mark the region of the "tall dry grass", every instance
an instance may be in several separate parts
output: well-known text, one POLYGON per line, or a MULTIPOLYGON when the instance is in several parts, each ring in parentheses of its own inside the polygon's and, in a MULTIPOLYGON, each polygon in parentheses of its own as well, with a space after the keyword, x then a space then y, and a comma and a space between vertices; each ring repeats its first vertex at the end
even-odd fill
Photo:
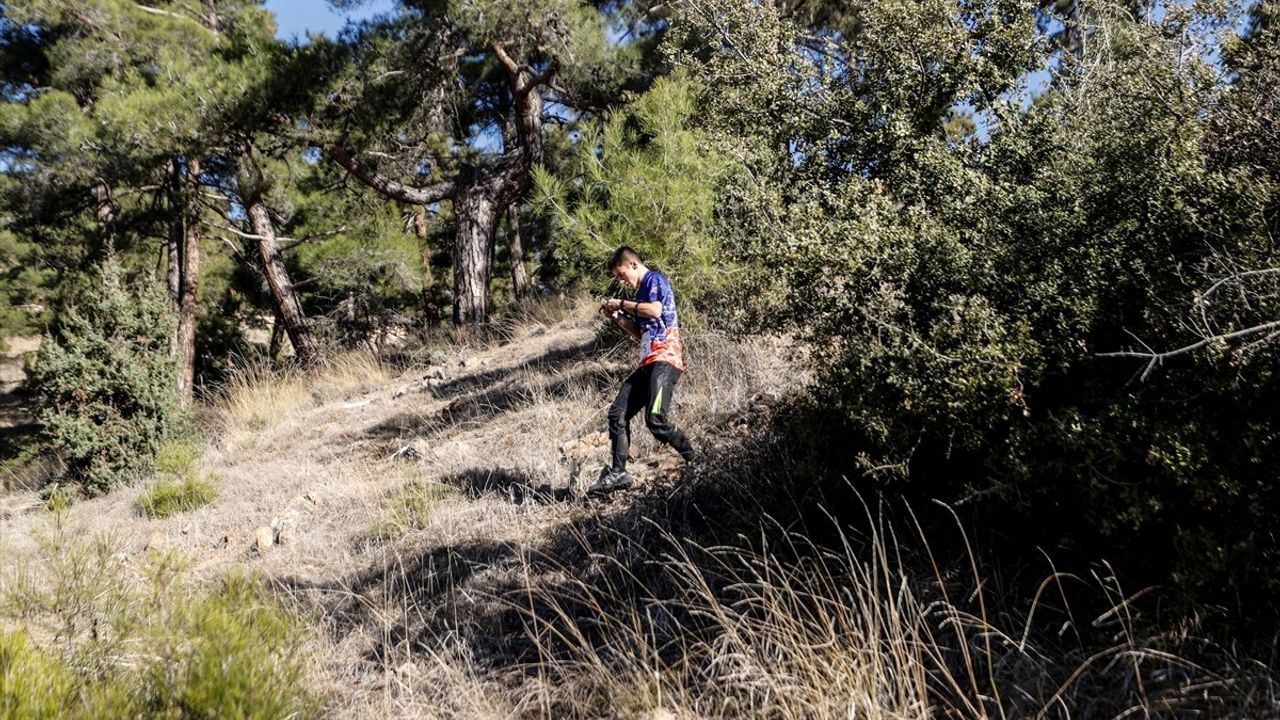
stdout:
MULTIPOLYGON (((1028 607, 992 595, 992 582, 971 550, 961 563, 936 561, 927 536, 942 542, 943 529, 913 525, 893 524, 869 512, 856 529, 831 519, 828 545, 764 518, 755 535, 700 542, 673 518, 680 510, 655 504, 639 514, 615 504, 526 543, 504 561, 475 539, 427 552, 430 581, 411 552, 387 564, 378 599, 383 674, 393 679, 378 703, 351 713, 420 714, 444 718, 512 717, 669 719, 674 718, 1021 718, 1280 717, 1280 680, 1274 667, 1204 643, 1188 627, 1161 626, 1144 617, 1157 591, 1127 592, 1104 564, 1088 579, 1055 572, 1047 576, 1028 607)), ((958 522, 946 543, 968 545, 958 522)))
POLYGON ((393 375, 390 367, 379 358, 365 351, 353 351, 335 355, 314 367, 304 370, 293 367, 274 369, 259 363, 249 363, 234 369, 224 384, 216 391, 211 399, 214 420, 211 434, 219 438, 224 445, 237 446, 255 441, 280 425, 287 419, 317 404, 335 400, 354 394, 370 392, 385 387, 393 375))

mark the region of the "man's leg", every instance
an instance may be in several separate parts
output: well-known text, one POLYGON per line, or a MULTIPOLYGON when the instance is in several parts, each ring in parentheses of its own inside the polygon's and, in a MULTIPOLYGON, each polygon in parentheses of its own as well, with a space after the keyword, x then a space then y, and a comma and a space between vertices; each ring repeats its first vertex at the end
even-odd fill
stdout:
POLYGON ((646 404, 649 393, 650 365, 635 370, 623 383, 608 412, 609 430, 612 450, 611 469, 616 472, 624 471, 627 463, 630 439, 630 421, 646 404))
POLYGON ((647 427, 658 440, 671 446, 687 463, 695 459, 695 453, 688 439, 671 421, 670 414, 673 407, 673 398, 674 388, 682 373, 679 369, 666 363, 659 362, 648 366, 654 368, 649 379, 649 393, 644 408, 647 427))

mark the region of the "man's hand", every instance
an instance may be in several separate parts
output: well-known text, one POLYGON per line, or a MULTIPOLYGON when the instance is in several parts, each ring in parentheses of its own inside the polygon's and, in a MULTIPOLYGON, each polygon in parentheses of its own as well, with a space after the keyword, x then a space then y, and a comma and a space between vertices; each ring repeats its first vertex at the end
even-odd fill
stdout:
POLYGON ((599 310, 601 315, 613 321, 621 326, 625 317, 620 309, 621 301, 614 299, 608 299, 601 303, 599 310))

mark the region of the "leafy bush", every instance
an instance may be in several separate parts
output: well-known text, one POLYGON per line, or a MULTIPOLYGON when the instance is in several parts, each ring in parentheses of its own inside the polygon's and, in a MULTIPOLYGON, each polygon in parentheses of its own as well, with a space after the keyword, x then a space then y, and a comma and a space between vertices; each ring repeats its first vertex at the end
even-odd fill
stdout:
POLYGON ((47 440, 65 459, 68 478, 91 495, 101 494, 148 469, 159 446, 176 429, 178 417, 174 361, 169 354, 169 339, 175 324, 166 300, 157 289, 139 285, 127 289, 119 266, 110 260, 101 269, 100 286, 82 294, 62 312, 47 337, 34 368, 33 384, 41 400, 40 420, 47 440))
POLYGON ((201 475, 194 471, 188 470, 180 476, 163 476, 137 499, 138 507, 144 515, 154 518, 163 518, 182 512, 190 511, 213 502, 217 498, 216 475, 201 475))
POLYGON ((33 647, 26 633, 20 630, 12 631, 0 631, 0 718, 29 718, 36 720, 60 718, 74 702, 77 688, 74 671, 58 658, 33 647))
POLYGON ((680 56, 702 82, 701 106, 720 146, 739 149, 743 170, 759 181, 722 184, 721 233, 734 257, 750 261, 757 313, 809 340, 819 401, 839 416, 829 468, 858 463, 871 477, 908 479, 921 495, 969 502, 998 532, 1028 531, 1029 546, 1070 546, 1110 558, 1141 557, 1122 568, 1231 604, 1272 599, 1280 585, 1280 544, 1267 528, 1277 505, 1276 354, 1258 351, 1276 337, 1258 331, 1246 346, 1211 337, 1275 320, 1274 281, 1276 177, 1256 108, 1274 107, 1276 35, 1266 22, 1248 51, 1234 48, 1235 86, 1220 84, 1212 59, 1187 54, 1188 39, 1228 21, 1187 7, 1158 18, 1136 18, 1128 9, 1104 1, 1088 6, 1089 41, 1074 55, 1048 55, 1031 6, 1000 1, 913 4, 868 0, 830 17, 841 38, 814 52, 812 35, 779 19, 768 7, 731 0, 705 0, 673 29, 695 52, 680 56), (1098 355, 1127 348, 1172 350, 1202 340, 1143 380, 1143 364, 1098 355), (1033 104, 1017 104, 1015 79, 1045 63, 1056 64, 1053 82, 1033 104), (985 114, 986 138, 952 132, 955 107, 966 104, 985 114), (1205 301, 1201 292, 1242 271, 1252 284, 1205 301), (857 58, 857 72, 829 71, 844 57, 857 58))
POLYGON ((139 579, 108 542, 83 541, 61 535, 40 540, 47 556, 20 573, 0 598, 0 615, 18 624, 0 634, 0 718, 188 717, 193 718, 278 718, 311 716, 319 709, 316 696, 309 690, 306 664, 300 654, 304 630, 298 618, 271 601, 253 580, 232 576, 213 588, 196 588, 182 577, 186 562, 174 553, 153 555, 142 568, 144 577, 139 579))

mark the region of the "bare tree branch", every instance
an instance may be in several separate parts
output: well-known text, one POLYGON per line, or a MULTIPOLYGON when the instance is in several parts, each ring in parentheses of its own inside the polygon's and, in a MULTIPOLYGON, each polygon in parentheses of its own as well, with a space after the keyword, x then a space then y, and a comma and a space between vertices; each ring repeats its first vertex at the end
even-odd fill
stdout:
POLYGON ((344 149, 335 145, 326 145, 321 149, 332 159, 354 176, 369 187, 389 198, 403 202, 420 205, 428 205, 453 197, 456 191, 456 187, 454 181, 443 181, 421 188, 403 184, 362 166, 344 149))
POLYGON ((1275 331, 1280 330, 1280 320, 1275 320, 1232 332, 1208 336, 1197 342, 1172 350, 1161 352, 1155 351, 1140 340, 1147 349, 1143 351, 1123 351, 1099 353, 1098 357, 1126 357, 1147 359, 1148 363, 1140 378, 1145 381, 1154 369, 1167 359, 1192 352, 1216 342, 1228 342, 1264 333, 1269 333, 1262 341, 1275 336, 1275 331))

